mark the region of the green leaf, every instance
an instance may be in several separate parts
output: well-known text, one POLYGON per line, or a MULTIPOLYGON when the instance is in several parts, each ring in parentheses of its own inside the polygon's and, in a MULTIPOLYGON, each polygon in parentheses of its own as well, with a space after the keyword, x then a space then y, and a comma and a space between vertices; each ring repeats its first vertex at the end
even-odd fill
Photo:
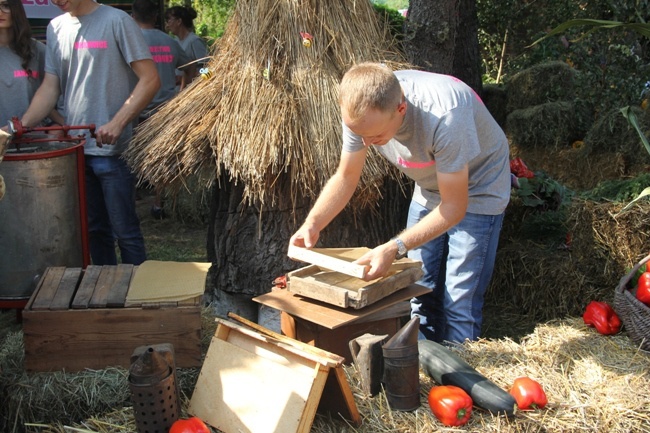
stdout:
POLYGON ((629 209, 635 202, 644 197, 650 195, 650 187, 647 187, 633 200, 629 203, 614 216, 616 217, 618 216, 629 209))
POLYGON ((638 134, 647 152, 650 154, 650 144, 638 124, 636 115, 631 109, 629 105, 620 109, 620 111, 630 124, 634 127, 638 134))
POLYGON ((529 48, 552 36, 565 33, 570 28, 582 26, 588 26, 593 27, 588 31, 591 32, 603 29, 610 29, 619 28, 628 29, 636 32, 643 36, 650 38, 650 24, 644 23, 624 23, 616 21, 589 19, 573 19, 560 24, 544 36, 538 39, 528 46, 529 48))

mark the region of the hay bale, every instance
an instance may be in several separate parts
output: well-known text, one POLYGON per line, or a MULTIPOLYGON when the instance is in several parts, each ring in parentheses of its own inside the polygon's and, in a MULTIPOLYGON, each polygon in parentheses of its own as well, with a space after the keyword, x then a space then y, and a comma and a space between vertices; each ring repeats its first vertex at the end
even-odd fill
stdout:
MULTIPOLYGON (((574 141, 582 138, 587 130, 581 119, 585 118, 581 111, 580 106, 571 101, 561 101, 559 102, 550 102, 512 111, 508 115, 506 121, 506 130, 511 142, 521 147, 542 147, 546 149, 557 148, 565 148, 574 141)), ((509 90, 509 95, 513 94, 509 90)))
POLYGON ((646 201, 634 206, 627 212, 617 215, 626 203, 598 202, 574 198, 564 210, 565 220, 555 222, 555 226, 542 226, 518 200, 512 200, 507 211, 508 217, 504 224, 492 281, 485 296, 488 305, 516 304, 522 313, 537 321, 543 321, 570 316, 581 316, 587 303, 593 299, 613 302, 614 292, 620 278, 636 263, 648 253, 647 246, 650 242, 650 204, 646 201), (528 231, 522 228, 525 222, 532 218, 528 231))
POLYGON ((508 112, 522 109, 552 102, 569 101, 574 100, 575 90, 575 71, 564 62, 558 61, 552 61, 535 65, 516 74, 506 82, 508 89, 508 112))
POLYGON ((505 128, 507 115, 507 102, 508 94, 506 86, 494 84, 484 84, 482 90, 481 97, 493 117, 502 128, 505 128))
MULTIPOLYGON (((633 167, 650 163, 650 154, 646 151, 636 130, 621 113, 620 109, 616 108, 604 113, 591 127, 585 137, 585 148, 593 155, 615 152, 621 153, 625 160, 625 174, 634 171, 633 167)), ((644 110, 639 107, 631 107, 632 112, 636 115, 639 127, 646 137, 650 137, 650 111, 644 110)))

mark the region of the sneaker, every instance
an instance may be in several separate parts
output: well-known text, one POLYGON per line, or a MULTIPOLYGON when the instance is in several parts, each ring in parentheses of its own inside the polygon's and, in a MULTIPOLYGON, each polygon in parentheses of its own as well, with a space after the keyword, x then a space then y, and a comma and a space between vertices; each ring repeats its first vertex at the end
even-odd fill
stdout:
POLYGON ((166 216, 164 209, 160 207, 153 205, 150 211, 151 215, 154 219, 161 220, 167 217, 166 216))

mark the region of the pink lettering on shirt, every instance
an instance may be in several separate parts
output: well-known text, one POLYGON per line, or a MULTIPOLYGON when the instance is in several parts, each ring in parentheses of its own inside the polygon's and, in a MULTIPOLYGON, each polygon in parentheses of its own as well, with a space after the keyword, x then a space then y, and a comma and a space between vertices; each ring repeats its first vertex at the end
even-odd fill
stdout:
POLYGON ((15 70, 14 73, 14 78, 22 78, 29 77, 38 78, 39 74, 38 71, 31 71, 31 73, 26 72, 28 71, 22 70, 15 70))
POLYGON ((152 57, 155 63, 173 63, 174 59, 174 55, 162 55, 156 54, 152 56, 152 57))
MULTIPOLYGON (((474 95, 477 100, 482 104, 484 103, 478 94, 474 89, 470 88, 474 95)), ((448 75, 446 76, 450 77, 453 81, 459 82, 464 84, 461 80, 456 77, 448 75)))
POLYGON ((99 41, 83 41, 75 42, 74 47, 75 50, 86 49, 107 49, 108 45, 106 40, 101 40, 99 41))
POLYGON ((429 167, 435 165, 435 160, 422 162, 416 162, 408 161, 402 158, 403 157, 398 157, 397 162, 400 166, 407 168, 409 168, 420 169, 429 167))
POLYGON ((171 52, 171 47, 169 46, 150 46, 149 49, 151 53, 167 53, 171 52))

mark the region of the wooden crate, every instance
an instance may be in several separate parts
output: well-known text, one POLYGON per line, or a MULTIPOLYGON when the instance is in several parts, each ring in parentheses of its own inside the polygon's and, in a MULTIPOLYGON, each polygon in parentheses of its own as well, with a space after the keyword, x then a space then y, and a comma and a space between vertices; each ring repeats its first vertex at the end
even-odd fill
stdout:
POLYGON ((181 303, 150 303, 125 307, 125 301, 132 276, 137 268, 132 265, 88 266, 84 271, 80 268, 48 267, 23 311, 23 326, 25 350, 25 370, 34 372, 41 371, 99 369, 109 366, 129 367, 131 354, 138 346, 166 343, 173 344, 177 367, 196 367, 201 365, 201 303, 200 297, 181 303))
POLYGON ((324 269, 317 265, 312 265, 288 273, 288 289, 293 293, 331 304, 339 307, 359 309, 366 307, 394 293, 415 282, 424 274, 420 267, 412 267, 393 271, 383 278, 372 281, 367 281, 338 272, 324 269))

